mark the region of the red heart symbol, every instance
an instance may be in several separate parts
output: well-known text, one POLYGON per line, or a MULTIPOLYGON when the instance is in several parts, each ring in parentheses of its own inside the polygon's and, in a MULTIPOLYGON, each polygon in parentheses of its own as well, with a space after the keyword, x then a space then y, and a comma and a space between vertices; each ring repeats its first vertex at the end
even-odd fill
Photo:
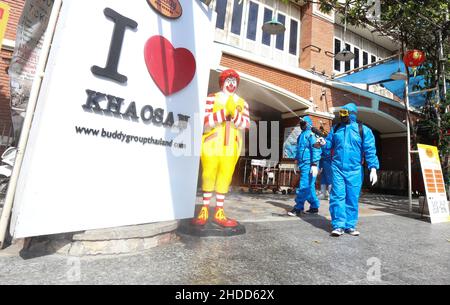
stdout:
POLYGON ((152 37, 146 42, 144 51, 145 61, 149 72, 152 78, 163 94, 166 96, 173 94, 185 88, 192 80, 195 74, 196 68, 196 62, 192 53, 187 48, 174 48, 170 41, 159 35, 157 35, 152 37))

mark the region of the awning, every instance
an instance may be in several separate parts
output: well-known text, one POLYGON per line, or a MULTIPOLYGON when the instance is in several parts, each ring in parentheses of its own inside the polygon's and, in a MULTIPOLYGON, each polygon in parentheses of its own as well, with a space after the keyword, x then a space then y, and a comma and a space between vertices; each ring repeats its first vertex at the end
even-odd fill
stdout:
MULTIPOLYGON (((370 85, 374 85, 378 84, 384 87, 398 97, 403 99, 404 97, 405 82, 402 80, 392 80, 391 75, 399 70, 404 73, 406 70, 403 62, 398 59, 393 59, 386 62, 368 68, 336 79, 336 81, 340 81, 350 83, 354 83, 370 85)), ((410 78, 409 79, 409 92, 417 92, 426 89, 426 86, 424 77, 420 75, 414 77, 412 70, 409 69, 410 78)), ((411 106, 418 107, 422 106, 426 103, 427 92, 410 95, 409 102, 411 106)))
MULTIPOLYGON (((308 100, 293 93, 287 90, 270 83, 265 82, 262 80, 244 73, 238 72, 240 76, 240 82, 237 94, 248 102, 257 102, 269 107, 272 109, 277 110, 281 113, 287 113, 295 111, 302 111, 310 109, 315 105, 308 100)), ((216 92, 221 91, 217 82, 220 72, 219 70, 211 70, 208 92, 216 92)))

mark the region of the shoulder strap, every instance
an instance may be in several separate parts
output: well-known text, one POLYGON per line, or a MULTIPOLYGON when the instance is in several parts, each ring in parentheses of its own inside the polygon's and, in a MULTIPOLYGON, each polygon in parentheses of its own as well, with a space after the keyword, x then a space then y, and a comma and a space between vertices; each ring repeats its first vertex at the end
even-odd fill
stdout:
POLYGON ((364 126, 362 122, 358 122, 358 127, 361 140, 361 147, 363 150, 364 140, 364 133, 363 126, 364 126))
POLYGON ((359 133, 363 144, 364 140, 364 135, 363 128, 363 124, 362 122, 358 122, 358 125, 359 133))
POLYGON ((337 133, 335 132, 340 128, 341 124, 342 123, 340 123, 336 124, 333 128, 333 133, 337 133))
POLYGON ((364 135, 363 124, 362 122, 358 122, 358 127, 361 140, 361 147, 362 165, 366 164, 365 163, 364 143, 364 135))

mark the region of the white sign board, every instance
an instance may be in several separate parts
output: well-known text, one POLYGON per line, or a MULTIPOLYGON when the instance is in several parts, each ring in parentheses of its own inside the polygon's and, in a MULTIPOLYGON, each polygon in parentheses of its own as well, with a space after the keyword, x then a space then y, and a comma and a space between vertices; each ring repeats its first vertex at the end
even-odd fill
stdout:
POLYGON ((206 96, 210 70, 209 55, 213 41, 212 11, 199 1, 184 0, 146 1, 99 0, 93 1, 64 0, 62 7, 21 170, 15 199, 11 231, 15 238, 180 219, 193 217, 199 166, 199 153, 203 125, 204 101, 206 96), (169 14, 173 9, 180 17, 175 19, 162 16, 149 2, 167 4, 161 11, 169 14))
POLYGON ((430 215, 431 223, 437 223, 450 221, 449 210, 444 181, 437 147, 428 145, 418 144, 418 148, 422 171, 427 198, 428 208, 430 215))
POLYGON ((294 127, 289 127, 285 128, 284 133, 283 157, 284 158, 292 158, 290 159, 296 158, 297 144, 297 140, 299 136, 301 133, 301 128, 298 126, 294 127))

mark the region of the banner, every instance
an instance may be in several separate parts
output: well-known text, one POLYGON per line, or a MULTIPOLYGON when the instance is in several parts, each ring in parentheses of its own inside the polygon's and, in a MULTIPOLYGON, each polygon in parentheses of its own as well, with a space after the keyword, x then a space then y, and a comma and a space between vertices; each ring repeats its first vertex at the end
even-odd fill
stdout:
POLYGON ((0 46, 4 45, 3 44, 3 41, 6 31, 9 18, 10 7, 7 3, 0 1, 0 46))
POLYGON ((284 133, 283 155, 283 158, 289 158, 293 159, 296 158, 297 144, 297 140, 299 136, 301 133, 301 128, 298 126, 294 127, 289 127, 285 128, 284 133))
POLYGON ((203 118, 208 87, 213 39, 212 11, 199 1, 162 0, 158 1, 136 0, 132 1, 114 0, 98 0, 94 1, 64 0, 62 5, 33 121, 15 196, 11 230, 15 238, 148 223, 193 217, 195 207, 203 118))
POLYGON ((53 0, 40 1, 30 0, 26 0, 17 28, 15 48, 12 57, 8 73, 10 78, 11 110, 11 115, 14 132, 14 138, 17 144, 20 135, 32 85, 34 79, 45 33, 48 23, 53 4, 53 0))
POLYGON ((418 148, 422 171, 423 178, 425 187, 429 213, 430 213, 431 223, 450 222, 449 210, 442 170, 438 151, 437 147, 428 145, 418 144, 418 148))

